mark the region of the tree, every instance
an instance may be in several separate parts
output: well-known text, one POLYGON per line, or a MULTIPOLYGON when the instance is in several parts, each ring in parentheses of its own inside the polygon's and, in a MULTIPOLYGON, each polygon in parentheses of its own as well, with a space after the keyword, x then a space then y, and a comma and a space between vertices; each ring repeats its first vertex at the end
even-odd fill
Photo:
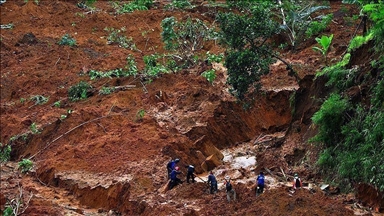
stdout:
POLYGON ((222 38, 222 42, 228 47, 225 62, 228 72, 228 76, 227 83, 231 86, 230 90, 232 94, 241 100, 250 99, 251 94, 256 92, 261 88, 260 79, 261 76, 269 73, 269 65, 274 62, 276 57, 281 60, 291 69, 290 65, 276 55, 272 50, 268 44, 268 40, 279 31, 279 25, 270 18, 270 13, 268 5, 260 4, 259 7, 253 7, 250 13, 243 14, 227 13, 220 13, 217 17, 221 30, 222 38))

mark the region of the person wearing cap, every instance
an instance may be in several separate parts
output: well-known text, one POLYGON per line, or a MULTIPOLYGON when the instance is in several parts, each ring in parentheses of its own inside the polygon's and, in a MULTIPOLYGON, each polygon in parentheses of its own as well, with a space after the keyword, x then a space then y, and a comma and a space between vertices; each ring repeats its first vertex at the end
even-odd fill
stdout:
POLYGON ((217 192, 218 188, 216 177, 214 175, 212 171, 210 171, 210 173, 208 177, 208 183, 210 186, 210 193, 213 194, 217 192))
POLYGON ((188 165, 187 167, 186 165, 187 171, 187 175, 186 180, 188 184, 190 181, 191 178, 191 182, 194 183, 195 183, 195 181, 194 177, 195 177, 194 173, 195 169, 193 165, 188 165))
POLYGON ((228 203, 229 202, 231 201, 231 196, 233 196, 233 201, 236 201, 236 193, 232 186, 230 179, 230 177, 228 176, 225 177, 225 182, 224 182, 226 187, 226 191, 228 203))
POLYGON ((256 196, 262 193, 263 193, 264 187, 264 181, 265 179, 263 171, 262 173, 261 171, 257 178, 256 196))
POLYGON ((301 188, 302 187, 302 183, 300 178, 299 177, 297 173, 295 173, 294 176, 293 185, 293 189, 296 190, 297 188, 301 188))
POLYGON ((169 161, 167 165, 167 169, 168 179, 170 179, 170 175, 172 171, 173 171, 176 166, 176 165, 180 160, 181 159, 177 158, 176 159, 169 161))
POLYGON ((181 174, 180 170, 178 166, 176 166, 175 169, 173 169, 170 175, 170 179, 171 179, 169 187, 169 191, 170 190, 177 185, 182 183, 182 181, 176 176, 179 174, 181 174))

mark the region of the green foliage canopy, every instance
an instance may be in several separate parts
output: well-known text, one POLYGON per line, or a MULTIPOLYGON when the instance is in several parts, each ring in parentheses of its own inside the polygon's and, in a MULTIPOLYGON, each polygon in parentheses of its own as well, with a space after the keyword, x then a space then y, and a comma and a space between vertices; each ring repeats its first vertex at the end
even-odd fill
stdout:
POLYGON ((250 14, 220 13, 217 17, 220 27, 222 35, 222 42, 229 47, 225 61, 228 73, 228 78, 227 82, 232 88, 230 89, 231 93, 241 100, 245 99, 248 92, 251 88, 251 92, 257 92, 260 88, 260 76, 269 73, 269 65, 274 62, 271 50, 266 41, 278 32, 278 24, 267 17, 270 17, 270 12, 268 8, 260 6, 261 7, 255 7, 250 14))

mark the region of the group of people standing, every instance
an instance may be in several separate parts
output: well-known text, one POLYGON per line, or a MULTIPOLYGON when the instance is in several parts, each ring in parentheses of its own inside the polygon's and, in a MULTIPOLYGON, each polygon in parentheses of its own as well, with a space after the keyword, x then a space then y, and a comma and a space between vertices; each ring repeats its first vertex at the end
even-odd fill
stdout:
MULTIPOLYGON (((176 158, 176 159, 170 161, 167 165, 168 179, 170 179, 169 189, 173 188, 177 185, 182 183, 182 180, 177 177, 177 175, 181 174, 180 168, 176 165, 179 163, 180 159, 176 158)), ((229 176, 226 176, 224 184, 226 189, 227 199, 230 203, 232 199, 236 202, 236 192, 233 187, 229 176)), ((258 196, 264 192, 265 184, 265 177, 263 172, 260 172, 256 179, 256 189, 255 187, 256 196, 258 196)), ((208 182, 210 194, 216 194, 218 190, 218 184, 217 180, 212 171, 210 171, 209 174, 207 184, 208 182)), ((195 183, 195 175, 194 173, 195 169, 193 165, 186 166, 187 170, 187 175, 186 179, 187 183, 195 183)), ((293 183, 293 189, 295 190, 303 186, 301 180, 295 172, 293 183)))

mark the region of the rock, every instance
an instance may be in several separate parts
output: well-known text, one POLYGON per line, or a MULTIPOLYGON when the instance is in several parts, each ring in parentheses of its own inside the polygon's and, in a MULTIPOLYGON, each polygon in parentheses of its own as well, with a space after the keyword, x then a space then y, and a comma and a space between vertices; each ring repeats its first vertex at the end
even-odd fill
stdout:
POLYGON ((221 160, 218 158, 216 154, 213 154, 206 158, 206 159, 201 165, 201 166, 205 172, 209 171, 222 164, 221 160))

